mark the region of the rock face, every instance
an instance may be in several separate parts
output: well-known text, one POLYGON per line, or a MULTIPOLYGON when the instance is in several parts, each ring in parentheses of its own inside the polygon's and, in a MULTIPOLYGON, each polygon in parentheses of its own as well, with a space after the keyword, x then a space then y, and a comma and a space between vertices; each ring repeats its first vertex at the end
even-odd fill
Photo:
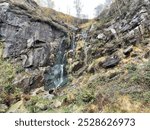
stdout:
MULTIPOLYGON (((75 55, 73 61, 70 66, 70 70, 75 73, 76 73, 81 70, 87 65, 87 69, 84 70, 84 72, 93 73, 97 73, 100 69, 104 69, 116 67, 120 62, 121 64, 125 57, 126 58, 133 57, 133 56, 138 57, 137 53, 136 52, 136 48, 137 46, 141 46, 143 44, 147 45, 149 43, 150 21, 150 2, 145 0, 133 0, 135 1, 128 0, 124 1, 120 0, 117 0, 112 3, 108 8, 104 10, 94 23, 87 28, 82 28, 82 29, 76 36, 76 50, 75 55), (98 62, 101 58, 106 60, 102 62, 98 62), (86 37, 84 36, 84 32, 86 32, 86 37), (118 6, 119 8, 116 7, 118 6)), ((145 58, 148 57, 149 53, 145 53, 145 58)), ((148 49, 147 52, 149 52, 148 49)), ((146 45, 145 48, 147 47, 146 45)))
MULTIPOLYGON (((48 63, 50 55, 51 43, 57 41, 58 44, 64 34, 62 30, 58 30, 53 26, 52 26, 47 23, 42 22, 35 19, 33 18, 35 17, 29 14, 24 10, 18 7, 17 6, 12 8, 12 4, 4 2, 6 3, 0 3, 0 11, 1 9, 0 16, 1 26, 0 30, 1 38, 5 44, 4 48, 4 52, 3 56, 4 58, 17 57, 21 55, 22 57, 24 67, 32 67, 45 66, 50 63, 48 63)), ((39 7, 34 7, 37 8, 39 7)))
POLYGON ((35 38, 32 38, 28 40, 27 43, 27 49, 26 49, 22 51, 21 52, 21 57, 23 61, 23 66, 26 68, 35 67, 33 68, 48 66, 46 65, 50 65, 50 58, 49 60, 50 54, 50 48, 46 42, 38 40, 35 40, 35 38))
MULTIPOLYGON (((5 1, 0 1, 0 41, 1 39, 4 45, 4 49, 3 58, 8 58, 17 59, 21 62, 23 67, 33 71, 36 69, 43 68, 42 72, 46 67, 50 67, 54 66, 55 62, 56 54, 57 53, 59 49, 59 45, 61 42, 63 37, 67 37, 67 28, 49 18, 45 18, 45 17, 38 14, 38 11, 41 11, 39 6, 32 0, 23 0, 19 1, 15 0, 3 0, 5 1)), ((36 80, 36 84, 32 84, 32 88, 34 88, 38 85, 36 80)), ((34 76, 31 76, 28 80, 32 78, 34 76)))

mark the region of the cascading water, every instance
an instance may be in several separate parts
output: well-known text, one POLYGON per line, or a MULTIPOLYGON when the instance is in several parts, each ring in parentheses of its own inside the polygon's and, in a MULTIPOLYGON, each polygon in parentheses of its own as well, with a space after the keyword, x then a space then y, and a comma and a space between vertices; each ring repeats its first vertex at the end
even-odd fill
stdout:
POLYGON ((87 41, 87 36, 88 36, 86 32, 84 31, 83 30, 82 35, 84 42, 84 47, 85 59, 85 64, 87 64, 87 53, 88 51, 87 43, 86 39, 87 41))
POLYGON ((45 75, 46 84, 45 85, 45 90, 48 90, 54 88, 58 88, 66 84, 67 82, 67 78, 65 68, 66 62, 65 51, 65 47, 64 49, 63 44, 66 38, 64 37, 63 37, 60 43, 56 57, 56 61, 54 66, 50 69, 48 71, 45 75))
POLYGON ((65 38, 66 37, 62 38, 59 48, 57 55, 56 64, 54 67, 55 69, 54 70, 54 74, 56 79, 54 81, 55 87, 57 88, 65 84, 63 83, 66 83, 66 79, 65 78, 67 77, 64 77, 64 68, 66 63, 65 62, 65 51, 63 47, 63 43, 65 39, 65 38))
POLYGON ((74 53, 76 46, 76 41, 75 43, 76 38, 75 40, 76 34, 74 32, 72 38, 72 43, 71 48, 74 53))

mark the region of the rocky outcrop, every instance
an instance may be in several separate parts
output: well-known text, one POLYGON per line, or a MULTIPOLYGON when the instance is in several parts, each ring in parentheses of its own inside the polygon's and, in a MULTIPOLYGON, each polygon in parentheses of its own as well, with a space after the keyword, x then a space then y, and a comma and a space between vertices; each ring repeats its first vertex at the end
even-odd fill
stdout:
POLYGON ((110 30, 111 32, 115 37, 117 40, 120 36, 123 37, 119 34, 123 34, 124 44, 125 45, 127 46, 134 45, 142 40, 143 37, 142 37, 144 33, 148 30, 149 30, 149 15, 150 11, 149 10, 150 2, 147 0, 138 0, 134 1, 126 0, 128 1, 124 3, 123 1, 119 0, 116 1, 118 2, 114 2, 110 7, 109 10, 104 13, 101 14, 99 18, 109 17, 113 17, 112 19, 108 20, 107 24, 103 27, 104 32, 103 33, 110 30), (121 6, 118 8, 114 7, 117 5, 121 6), (129 10, 127 14, 126 10, 129 10), (111 13, 115 12, 114 13, 114 14, 111 13))
MULTIPOLYGON (((42 86, 41 81, 39 78, 34 78, 34 82, 32 82, 33 77, 35 77, 32 71, 41 68, 40 71, 41 71, 40 75, 40 79, 44 79, 43 75, 45 68, 50 68, 55 65, 56 53, 57 53, 63 37, 69 38, 68 34, 70 27, 65 26, 56 21, 54 21, 50 18, 47 17, 43 15, 41 15, 42 10, 40 8, 33 0, 23 0, 19 1, 15 0, 2 0, 4 1, 0 1, 0 39, 3 43, 4 45, 3 58, 7 59, 5 58, 17 59, 17 61, 21 62, 23 67, 28 71, 32 70, 30 76, 29 74, 27 78, 21 80, 19 79, 20 83, 17 83, 24 88, 28 88, 27 92, 28 91, 32 88, 37 88, 40 84, 40 88, 42 86)), ((68 48, 69 44, 69 39, 67 44, 67 42, 65 42, 65 43, 68 48)))
POLYGON ((102 67, 106 68, 110 68, 114 67, 119 63, 120 59, 118 56, 114 56, 107 58, 102 65, 102 67))
MULTIPOLYGON (((92 24, 89 28, 83 28, 82 32, 79 32, 79 33, 76 37, 77 46, 75 56, 74 62, 73 64, 80 60, 84 61, 82 68, 87 65, 88 66, 86 71, 91 73, 98 72, 101 67, 106 69, 109 68, 115 67, 120 63, 121 63, 124 58, 128 58, 131 53, 131 57, 133 56, 138 57, 138 55, 134 55, 134 47, 139 46, 144 46, 148 44, 149 38, 150 26, 149 21, 150 23, 150 16, 149 18, 150 12, 150 2, 147 0, 134 0, 136 1, 127 0, 127 2, 125 2, 121 0, 116 0, 109 6, 111 7, 106 8, 97 19, 97 21, 92 24), (107 59, 101 63, 100 63, 95 60, 102 58, 107 59), (86 32, 87 37, 85 38, 84 39, 83 33, 86 32), (99 69, 97 69, 96 65, 97 63, 97 65, 99 69), (80 56, 77 55, 80 54, 80 56), (87 61, 87 63, 84 62, 87 61)), ((144 56, 147 57, 147 55, 144 56)))
MULTIPOLYGON (((57 45, 61 39, 65 34, 62 30, 58 30, 57 27, 51 25, 42 21, 36 20, 36 18, 34 18, 34 15, 28 14, 25 10, 18 6, 12 7, 13 5, 9 2, 10 3, 5 2, 0 4, 1 12, 0 11, 1 23, 1 31, 0 29, 1 39, 2 39, 4 44, 5 44, 3 57, 6 58, 13 58, 21 56, 22 58, 24 67, 32 67, 45 66, 51 63, 48 63, 50 55, 50 51, 52 44, 56 41, 57 45)), ((36 7, 32 7, 34 11, 38 6, 36 7)), ((52 50, 51 53, 53 54, 52 50)))
POLYGON ((130 46, 123 51, 124 55, 129 56, 130 54, 133 50, 133 46, 130 46))

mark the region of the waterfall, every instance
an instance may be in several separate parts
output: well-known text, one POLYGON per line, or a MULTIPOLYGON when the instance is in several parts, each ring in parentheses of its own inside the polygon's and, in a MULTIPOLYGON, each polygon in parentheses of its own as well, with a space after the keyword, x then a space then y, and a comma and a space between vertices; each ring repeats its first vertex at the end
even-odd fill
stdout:
POLYGON ((58 88, 64 86, 67 82, 66 70, 65 69, 66 64, 65 49, 63 45, 64 41, 67 38, 63 37, 61 40, 61 42, 60 42, 56 57, 56 61, 54 66, 48 70, 48 71, 45 75, 46 82, 45 89, 46 90, 48 90, 54 88, 58 88))
POLYGON ((77 34, 73 33, 72 40, 72 44, 71 48, 74 53, 76 46, 76 41, 75 43, 76 38, 75 40, 76 35, 77 34))
POLYGON ((58 88, 61 84, 62 82, 63 84, 63 80, 64 70, 64 64, 61 64, 60 68, 61 72, 60 77, 60 82, 58 86, 57 86, 58 88))
POLYGON ((87 66, 87 51, 88 53, 87 41, 86 42, 87 38, 87 33, 83 31, 82 34, 82 35, 84 42, 84 51, 85 57, 85 61, 84 61, 87 66))
POLYGON ((59 49, 57 54, 56 65, 54 66, 55 68, 54 72, 55 70, 55 77, 56 79, 54 81, 55 87, 57 88, 62 86, 65 79, 64 74, 65 60, 65 51, 63 47, 63 43, 65 39, 65 37, 63 37, 59 46, 59 49))
POLYGON ((58 64, 60 65, 55 65, 54 69, 55 67, 54 71, 55 79, 54 81, 55 87, 56 88, 60 87, 64 80, 64 65, 62 64, 58 64))

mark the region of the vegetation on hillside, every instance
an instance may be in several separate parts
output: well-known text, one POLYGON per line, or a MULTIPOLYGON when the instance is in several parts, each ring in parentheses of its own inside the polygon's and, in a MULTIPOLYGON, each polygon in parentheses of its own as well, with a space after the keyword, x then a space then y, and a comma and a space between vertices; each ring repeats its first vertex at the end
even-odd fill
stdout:
MULTIPOLYGON (((12 82, 16 74, 16 71, 19 70, 19 66, 14 65, 9 61, 11 60, 7 60, 2 58, 3 46, 1 42, 0 43, 0 104, 5 104, 10 107, 13 104, 21 99, 21 90, 18 88, 14 86, 13 86, 12 82)), ((5 111, 2 109, 0 109, 0 112, 6 112, 7 108, 5 111)))
MULTIPOLYGON (((149 47, 150 41, 149 37, 150 35, 149 31, 143 30, 145 31, 141 36, 137 35, 138 43, 128 46, 130 43, 130 38, 125 44, 124 39, 130 36, 124 37, 130 30, 129 28, 124 34, 118 29, 118 39, 107 29, 120 18, 120 21, 125 19, 124 15, 126 15, 126 10, 129 10, 130 2, 128 2, 117 0, 111 5, 109 9, 104 10, 98 18, 90 20, 86 23, 79 24, 81 20, 65 14, 56 11, 52 9, 40 7, 33 8, 33 6, 30 6, 22 0, 19 3, 17 0, 13 0, 18 7, 24 9, 28 14, 32 15, 33 19, 38 21, 41 20, 56 26, 65 31, 67 31, 68 24, 74 25, 77 24, 79 29, 74 39, 76 48, 73 49, 66 53, 67 68, 68 74, 68 84, 61 88, 45 91, 43 85, 39 88, 31 88, 29 92, 24 93, 20 87, 13 84, 18 72, 21 76, 28 75, 21 66, 20 64, 16 64, 12 59, 2 59, 3 45, 0 41, 0 112, 63 112, 67 113, 72 112, 110 112, 150 112, 150 49, 149 47), (115 66, 111 66, 111 68, 103 67, 104 62, 112 59, 116 59, 116 56, 119 60, 115 66), (104 34, 108 39, 103 40, 104 34), (84 32, 88 35, 84 39, 84 32), (1 106, 5 106, 3 110, 1 106), (127 52, 123 52, 127 49, 127 52)), ((130 10, 131 11, 128 16, 128 22, 130 22, 135 10, 130 10)), ((40 71, 40 69, 47 70, 41 67, 35 71, 40 71)), ((68 43, 73 43, 68 40, 68 43)), ((29 72, 30 69, 26 68, 29 72)), ((51 57, 54 58, 53 54, 51 57)))

